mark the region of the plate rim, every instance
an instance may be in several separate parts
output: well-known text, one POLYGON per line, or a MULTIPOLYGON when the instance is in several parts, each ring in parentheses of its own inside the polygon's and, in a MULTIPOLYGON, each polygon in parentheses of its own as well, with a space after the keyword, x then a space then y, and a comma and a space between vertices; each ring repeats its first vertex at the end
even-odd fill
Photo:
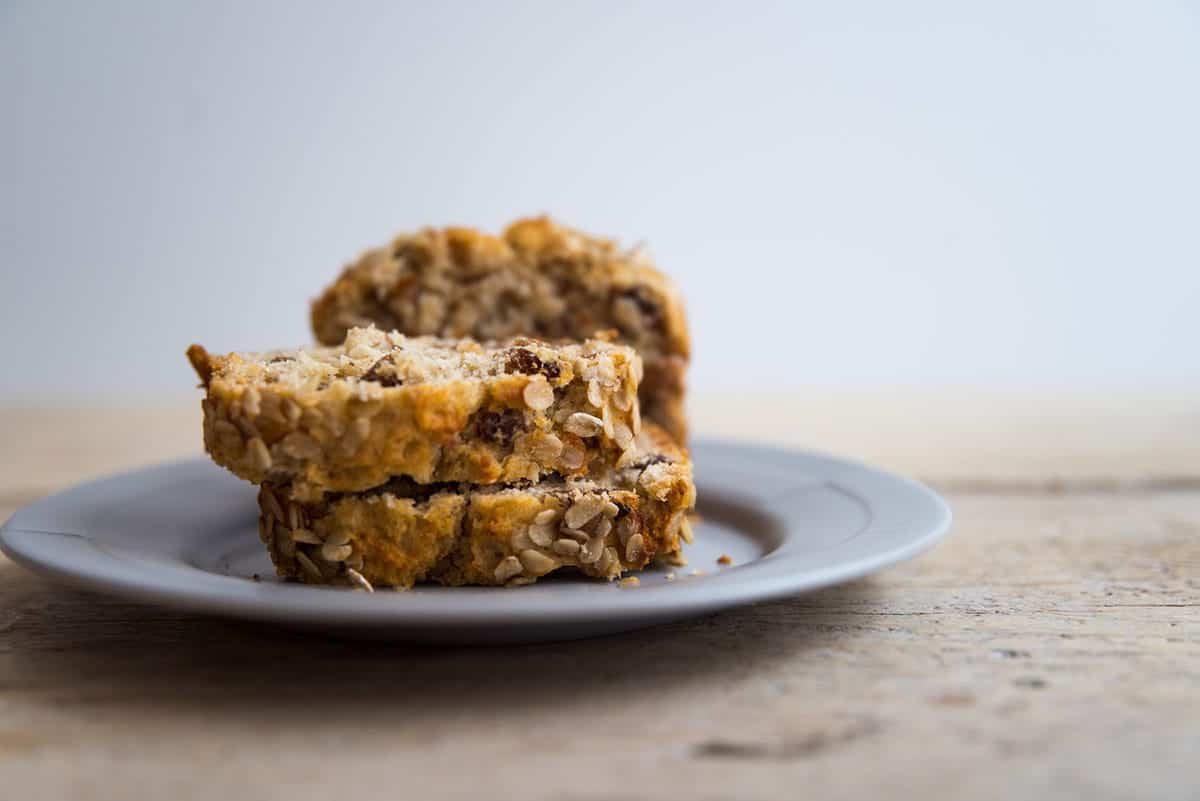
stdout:
MULTIPOLYGON (((475 599, 496 593, 498 588, 459 588, 431 593, 354 593, 328 588, 258 582, 213 573, 181 561, 180 565, 196 572, 197 579, 182 586, 162 582, 162 577, 123 559, 81 533, 49 531, 21 521, 104 487, 172 470, 218 468, 203 456, 171 461, 115 472, 56 492, 18 510, 0 527, 0 549, 14 562, 41 575, 98 593, 190 611, 279 623, 420 629, 490 625, 539 626, 610 621, 617 617, 676 619, 758 602, 775 600, 857 579, 926 552, 947 535, 954 519, 946 500, 920 482, 892 472, 816 450, 784 448, 721 438, 696 438, 691 445, 692 453, 711 451, 819 463, 843 475, 869 478, 927 504, 932 517, 920 532, 866 554, 805 571, 764 570, 763 565, 787 563, 786 545, 757 560, 694 580, 601 593, 581 594, 564 608, 549 606, 538 596, 503 589, 506 604, 478 603, 475 599), (98 552, 108 557, 88 565, 98 552)), ((798 536, 788 527, 787 538, 798 536)), ((828 549, 836 552, 845 542, 828 549)))

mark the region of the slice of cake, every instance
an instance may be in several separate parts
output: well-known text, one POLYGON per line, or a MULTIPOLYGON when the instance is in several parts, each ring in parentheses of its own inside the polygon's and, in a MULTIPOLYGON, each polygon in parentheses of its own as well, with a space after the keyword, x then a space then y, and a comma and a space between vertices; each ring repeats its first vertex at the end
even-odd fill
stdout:
POLYGON ((498 238, 467 228, 425 229, 363 254, 312 305, 312 326, 319 341, 330 346, 340 343, 352 327, 371 325, 408 334, 499 339, 515 336, 584 339, 601 330, 615 329, 618 341, 633 346, 645 360, 645 379, 640 388, 643 415, 661 424, 680 442, 686 441, 685 376, 690 347, 682 300, 674 284, 638 252, 620 249, 614 242, 587 236, 542 217, 515 222, 498 238))
POLYGON ((610 581, 625 572, 643 569, 656 556, 678 561, 681 543, 691 539, 686 513, 696 501, 689 456, 658 428, 649 423, 632 448, 622 455, 621 464, 600 477, 547 479, 527 486, 420 485, 408 479, 395 479, 365 492, 326 496, 312 501, 298 500, 291 485, 268 482, 259 489, 260 534, 280 575, 315 584, 341 584, 367 589, 382 586, 406 588, 421 580, 450 585, 522 585, 563 568, 610 581))
POLYGON ((250 482, 286 482, 297 499, 317 499, 327 492, 355 492, 378 486, 399 475, 419 483, 466 482, 479 485, 538 480, 545 475, 568 477, 602 473, 632 449, 641 426, 637 392, 642 373, 642 359, 629 347, 598 340, 556 345, 523 337, 496 344, 405 336, 372 328, 351 330, 340 346, 215 356, 194 344, 187 353, 207 392, 203 402, 205 447, 215 461, 250 482))

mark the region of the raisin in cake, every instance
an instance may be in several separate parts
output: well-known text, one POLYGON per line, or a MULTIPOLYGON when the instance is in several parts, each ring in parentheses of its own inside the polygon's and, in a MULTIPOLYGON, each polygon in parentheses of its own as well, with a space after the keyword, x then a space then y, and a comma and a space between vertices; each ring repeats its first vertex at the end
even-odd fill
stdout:
POLYGON ((619 341, 635 347, 645 360, 645 379, 640 388, 643 415, 663 425, 680 443, 687 435, 684 386, 690 346, 682 300, 674 284, 637 252, 622 250, 612 241, 590 237, 541 217, 515 222, 498 238, 467 228, 428 229, 398 238, 388 246, 370 250, 348 268, 312 305, 312 324, 318 341, 328 345, 340 344, 350 327, 372 325, 409 334, 498 339, 521 335, 582 340, 600 330, 616 329, 619 341))

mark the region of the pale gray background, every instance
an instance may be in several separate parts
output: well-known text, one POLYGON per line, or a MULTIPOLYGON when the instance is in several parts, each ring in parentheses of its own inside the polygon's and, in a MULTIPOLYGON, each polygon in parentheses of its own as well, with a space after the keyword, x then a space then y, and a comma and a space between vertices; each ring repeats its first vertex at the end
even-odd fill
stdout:
POLYGON ((685 287, 696 332, 696 387, 737 389, 757 380, 792 383, 1197 386, 1200 377, 1200 16, 1195 5, 1164 3, 367 3, 2 3, 0 7, 0 308, 4 359, 0 395, 38 397, 48 388, 111 396, 124 391, 187 392, 194 382, 181 354, 192 340, 220 350, 306 342, 307 302, 348 258, 402 229, 450 221, 497 229, 514 215, 545 210, 586 229, 641 241, 685 287))

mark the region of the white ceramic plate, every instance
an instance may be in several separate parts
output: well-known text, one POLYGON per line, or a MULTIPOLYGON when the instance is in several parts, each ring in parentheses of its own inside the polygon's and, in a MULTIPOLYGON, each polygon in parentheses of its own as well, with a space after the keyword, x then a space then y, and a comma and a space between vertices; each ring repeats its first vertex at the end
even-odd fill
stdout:
POLYGON ((638 628, 810 590, 857 578, 923 552, 947 532, 952 515, 935 493, 910 480, 827 456, 702 440, 693 447, 702 520, 695 528, 696 542, 684 551, 690 563, 667 582, 665 568, 640 573, 641 586, 627 588, 578 578, 552 577, 519 589, 419 587, 411 591, 366 593, 337 588, 310 587, 277 581, 256 532, 255 489, 205 460, 185 461, 122 474, 67 490, 17 512, 0 531, 0 548, 13 559, 37 571, 78 586, 178 608, 263 621, 342 636, 469 643, 512 642, 578 638, 638 628), (733 558, 730 567, 716 564, 722 553, 733 558))

